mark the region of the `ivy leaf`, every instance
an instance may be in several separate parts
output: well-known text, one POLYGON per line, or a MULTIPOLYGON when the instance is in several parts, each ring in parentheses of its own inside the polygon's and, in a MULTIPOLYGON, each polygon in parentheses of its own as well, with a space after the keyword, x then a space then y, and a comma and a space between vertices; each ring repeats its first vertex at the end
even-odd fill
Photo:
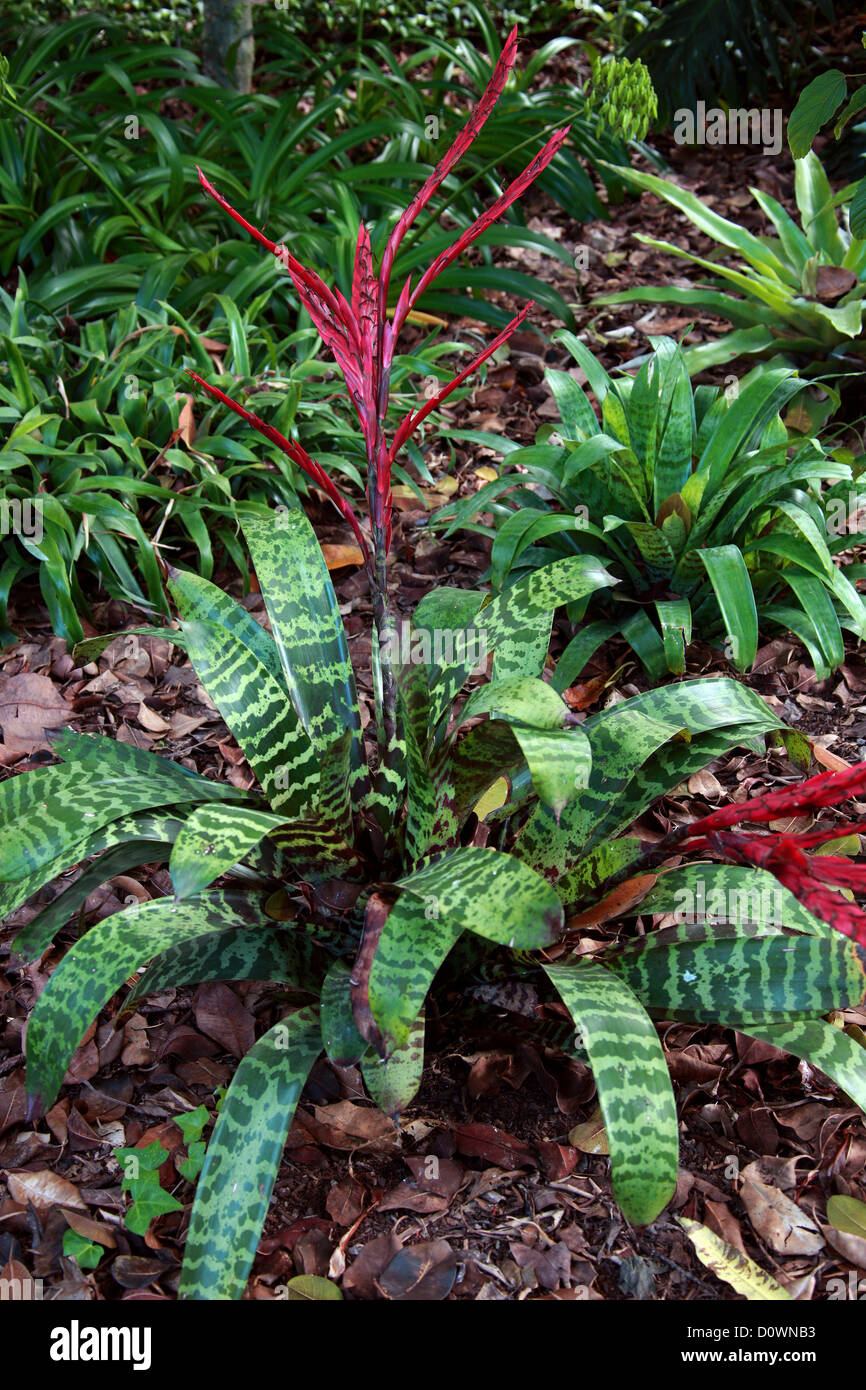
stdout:
POLYGON ((144 1236, 152 1220, 163 1214, 183 1209, 183 1204, 160 1186, 158 1173, 152 1170, 147 1170, 136 1180, 130 1190, 134 1201, 126 1216, 126 1225, 128 1230, 137 1235, 144 1236))

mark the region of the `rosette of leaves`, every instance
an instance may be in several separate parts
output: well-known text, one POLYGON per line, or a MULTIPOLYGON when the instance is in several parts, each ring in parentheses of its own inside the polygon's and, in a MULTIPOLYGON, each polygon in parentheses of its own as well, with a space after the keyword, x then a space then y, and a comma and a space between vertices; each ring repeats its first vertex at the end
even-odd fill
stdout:
MULTIPOLYGON (((594 555, 607 562, 621 583, 590 600, 598 619, 580 631, 561 660, 557 681, 564 690, 603 640, 619 632, 629 641, 652 678, 684 671, 684 650, 693 632, 723 644, 730 661, 743 671, 753 664, 762 623, 792 632, 802 641, 822 678, 844 661, 843 629, 866 637, 866 604, 836 559, 860 539, 851 466, 829 455, 815 438, 791 437, 780 415, 804 386, 789 367, 758 367, 730 390, 691 385, 684 352, 670 338, 651 339, 654 351, 635 376, 610 377, 582 341, 563 331, 555 336, 569 349, 602 409, 599 421, 583 388, 567 372, 549 369, 546 375, 562 416, 545 443, 507 452, 500 475, 471 496, 440 510, 433 522, 452 531, 461 524, 492 535, 491 579, 498 591, 529 570, 566 554, 594 555), (493 514, 491 527, 471 523, 480 511, 493 514)), ((582 619, 585 605, 571 612, 582 619)))
MULTIPOLYGON (((377 281, 364 228, 360 230, 351 305, 287 253, 288 268, 346 378, 368 444, 370 533, 318 461, 214 387, 206 388, 294 458, 344 515, 366 555, 374 608, 374 724, 366 739, 339 606, 314 531, 300 508, 243 520, 243 530, 268 613, 270 632, 206 578, 174 569, 169 586, 180 620, 169 639, 183 650, 249 762, 259 789, 246 793, 130 745, 65 733, 54 744, 61 761, 0 785, 4 854, 0 872, 0 907, 8 915, 82 859, 95 861, 17 935, 15 950, 38 959, 95 886, 142 864, 166 860, 173 893, 123 910, 95 924, 64 954, 40 996, 27 1029, 27 1086, 35 1109, 52 1104, 77 1045, 103 1006, 145 965, 123 1008, 154 990, 211 980, 272 980, 305 992, 310 1002, 269 1027, 243 1058, 226 1094, 206 1152, 191 1217, 180 1288, 184 1298, 240 1298, 258 1243, 289 1127, 309 1070, 322 1051, 337 1064, 359 1063, 372 1100, 394 1115, 409 1105, 423 1072, 424 1006, 438 975, 500 953, 549 982, 571 1013, 595 1074, 611 1150, 614 1194, 631 1221, 650 1222, 672 1196, 677 1173, 677 1118, 664 1053, 647 1009, 719 1016, 742 1030, 799 1026, 790 1049, 812 1056, 859 1100, 847 1037, 821 1023, 828 1009, 860 1001, 864 984, 858 947, 837 932, 795 927, 798 942, 761 932, 759 944, 705 932, 646 962, 534 956, 565 940, 566 915, 647 854, 640 840, 622 834, 655 800, 732 747, 784 736, 775 714, 749 689, 725 679, 676 685, 624 701, 578 724, 556 687, 542 680, 554 612, 615 582, 595 557, 574 555, 528 575, 499 596, 440 587, 424 597, 406 635, 389 609, 387 574, 393 460, 429 405, 406 417, 389 448, 383 433, 398 322, 385 314, 393 250, 429 196, 428 184, 398 221, 377 281), (492 678, 461 700, 461 692, 480 656, 493 654, 492 678)), ((512 34, 479 110, 430 180, 443 179, 501 90, 516 47, 512 34)), ((558 146, 556 136, 480 223, 507 207, 558 146)), ((76 659, 93 659, 110 637, 82 644, 76 659)), ((415 287, 421 293, 449 257, 443 253, 415 287)), ((401 323, 413 302, 409 283, 399 297, 401 323)))
MULTIPOLYGON (((181 1288, 185 1297, 239 1297, 255 1251, 291 1118, 309 1069, 322 1051, 340 1065, 359 1061, 371 1097, 391 1114, 406 1109, 422 1077, 425 999, 441 968, 453 975, 468 944, 473 964, 493 953, 543 951, 561 940, 569 910, 597 897, 598 885, 638 860, 643 846, 622 833, 653 801, 732 746, 761 743, 780 726, 759 696, 724 678, 674 685, 615 705, 578 726, 555 689, 541 679, 553 609, 608 581, 600 565, 575 556, 530 575, 499 598, 445 588, 426 596, 401 647, 417 658, 399 666, 399 751, 387 770, 399 811, 385 825, 362 740, 354 679, 333 590, 312 529, 301 512, 247 521, 245 531, 270 616, 271 635, 207 580, 177 571, 170 583, 182 622, 168 635, 191 656, 199 677, 248 757, 263 790, 247 795, 128 745, 65 733, 54 745, 63 762, 7 781, 0 789, 4 834, 2 909, 9 912, 75 862, 100 856, 18 935, 16 951, 38 958, 96 885, 141 863, 167 859, 174 895, 132 906, 96 924, 66 952, 37 1003, 28 1031, 27 1088, 43 1108, 54 1100, 73 1052, 93 1018, 130 976, 150 961, 124 1008, 152 991, 209 980, 266 979, 308 991, 311 1002, 265 1031, 237 1068, 210 1142, 193 1209, 181 1288), (493 678, 455 706, 455 700, 482 646, 494 653, 493 678), (504 777, 508 794, 478 827, 475 806, 504 777)), ((854 945, 801 912, 789 920, 806 942, 793 948, 785 933, 689 930, 588 962, 566 956, 539 966, 571 1011, 596 1078, 611 1147, 615 1196, 631 1221, 651 1221, 673 1192, 677 1162, 676 1116, 664 1056, 646 1010, 724 1023, 762 1036, 796 1023, 792 1041, 857 1097, 847 1037, 820 1022, 827 1010, 858 1002, 864 982, 854 945)), ((106 639, 96 639, 79 656, 93 656, 106 639)))
POLYGON ((662 197, 717 243, 719 251, 712 259, 694 254, 672 243, 636 232, 638 240, 702 268, 707 283, 688 288, 673 285, 641 286, 596 297, 595 304, 667 303, 730 320, 734 330, 708 343, 687 349, 685 357, 690 373, 730 361, 742 355, 774 356, 794 362, 804 374, 860 372, 863 352, 863 298, 866 293, 866 242, 853 235, 844 204, 850 204, 853 186, 835 198, 819 157, 811 151, 795 161, 795 196, 800 219, 799 223, 770 195, 754 187, 749 190, 773 229, 772 235, 756 235, 734 221, 715 212, 693 194, 664 179, 625 168, 616 171, 627 187, 662 197), (841 221, 835 204, 844 203, 841 221))

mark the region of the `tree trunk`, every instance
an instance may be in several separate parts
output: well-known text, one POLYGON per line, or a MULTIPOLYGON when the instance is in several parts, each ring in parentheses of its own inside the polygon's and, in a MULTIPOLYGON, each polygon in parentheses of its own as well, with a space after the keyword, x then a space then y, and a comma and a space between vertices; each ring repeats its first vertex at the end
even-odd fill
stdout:
POLYGON ((206 75, 226 87, 231 87, 240 92, 247 93, 251 90, 254 50, 251 10, 251 0, 203 0, 203 22, 202 45, 203 68, 206 75))

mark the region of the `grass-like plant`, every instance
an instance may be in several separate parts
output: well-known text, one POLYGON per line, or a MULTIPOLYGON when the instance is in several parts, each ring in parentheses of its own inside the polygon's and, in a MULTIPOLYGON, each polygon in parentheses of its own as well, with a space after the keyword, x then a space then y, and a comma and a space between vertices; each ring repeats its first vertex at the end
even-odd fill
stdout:
POLYGON ((699 266, 707 275, 707 284, 695 287, 642 286, 597 297, 596 304, 667 303, 729 319, 734 328, 713 341, 687 349, 686 360, 691 373, 747 355, 783 355, 808 375, 859 370, 863 350, 863 298, 866 293, 866 242, 851 234, 844 204, 841 222, 829 181, 818 157, 811 151, 795 161, 795 192, 800 224, 772 196, 755 188, 749 189, 773 229, 773 234, 758 236, 709 208, 695 195, 655 175, 623 168, 617 171, 628 186, 660 195, 719 245, 718 259, 700 257, 670 242, 635 233, 639 241, 699 266))
MULTIPOLYGON (((270 619, 270 633, 208 580, 175 570, 169 584, 180 618, 178 629, 158 629, 183 650, 249 760, 261 790, 245 793, 130 745, 65 733, 54 743, 61 762, 0 785, 4 840, 0 901, 7 914, 83 857, 102 856, 17 935, 15 948, 38 958, 96 884, 139 864, 167 858, 173 892, 97 922, 65 953, 41 994, 27 1029, 27 1086, 36 1108, 50 1105, 89 1022, 136 969, 151 962, 123 1006, 159 988, 215 979, 272 979, 307 991, 311 1002, 276 1021, 244 1056, 223 1100, 197 1185, 179 1290, 184 1298, 240 1298, 257 1247, 289 1125, 310 1068, 323 1050, 337 1063, 359 1062, 371 1098, 392 1115, 405 1111, 422 1078, 425 1000, 440 972, 511 965, 566 1003, 595 1076, 612 1156, 613 1192, 629 1220, 652 1221, 675 1190, 678 1121, 665 1057, 649 1012, 725 1022, 813 1060, 866 1106, 862 1048, 822 1016, 863 997, 862 920, 853 909, 836 913, 836 931, 784 893, 784 930, 766 913, 754 924, 732 912, 725 927, 687 924, 672 936, 647 938, 601 959, 569 955, 568 913, 639 866, 682 851, 685 831, 650 847, 623 833, 655 800, 728 749, 786 735, 760 697, 732 680, 704 680, 655 690, 578 722, 556 690, 542 679, 554 611, 614 582, 595 558, 573 555, 530 575, 499 597, 439 587, 422 600, 407 631, 396 626, 388 591, 392 470, 398 451, 431 408, 427 402, 386 433, 390 368, 402 322, 425 288, 533 179, 565 137, 557 134, 484 215, 399 294, 393 320, 387 314, 389 280, 398 244, 492 109, 516 54, 512 33, 472 120, 397 222, 376 276, 366 229, 359 230, 351 299, 346 299, 259 232, 249 231, 282 261, 345 377, 366 444, 368 521, 363 522, 327 472, 298 444, 226 396, 227 405, 285 452, 332 499, 364 552, 374 605, 375 730, 365 740, 339 607, 314 532, 300 508, 243 521, 243 529, 270 619), (480 656, 494 654, 493 676, 461 703, 459 694, 480 656)), ((734 845, 740 857, 754 853, 735 816, 693 826, 696 848, 734 845)), ((703 868, 759 885, 790 869, 796 846, 777 846, 764 871, 746 865, 703 868)), ((851 779, 809 791, 818 807, 862 785, 851 779)), ((812 878, 801 868, 789 881, 827 915, 812 878)), ((79 659, 94 657, 109 638, 80 646, 79 659)), ((205 187, 238 222, 242 219, 205 179, 205 187)), ((507 328, 478 356, 481 361, 508 335, 507 328)), ((466 377, 462 372, 438 394, 442 400, 466 377)))

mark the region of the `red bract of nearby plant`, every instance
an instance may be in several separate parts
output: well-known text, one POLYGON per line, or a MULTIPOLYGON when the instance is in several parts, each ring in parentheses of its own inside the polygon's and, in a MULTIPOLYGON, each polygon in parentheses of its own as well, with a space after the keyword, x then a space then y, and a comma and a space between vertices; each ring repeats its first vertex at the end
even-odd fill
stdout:
POLYGON ((833 888, 866 890, 866 864, 854 864, 844 856, 808 856, 806 851, 840 838, 866 832, 866 820, 839 822, 806 832, 749 834, 729 828, 746 823, 757 824, 837 805, 849 797, 866 792, 866 761, 844 770, 821 773, 794 787, 781 789, 740 803, 727 805, 686 826, 679 827, 663 842, 668 850, 672 842, 684 841, 683 850, 691 855, 710 851, 731 862, 757 867, 773 873, 811 912, 866 948, 866 913, 855 903, 849 901, 833 888))

